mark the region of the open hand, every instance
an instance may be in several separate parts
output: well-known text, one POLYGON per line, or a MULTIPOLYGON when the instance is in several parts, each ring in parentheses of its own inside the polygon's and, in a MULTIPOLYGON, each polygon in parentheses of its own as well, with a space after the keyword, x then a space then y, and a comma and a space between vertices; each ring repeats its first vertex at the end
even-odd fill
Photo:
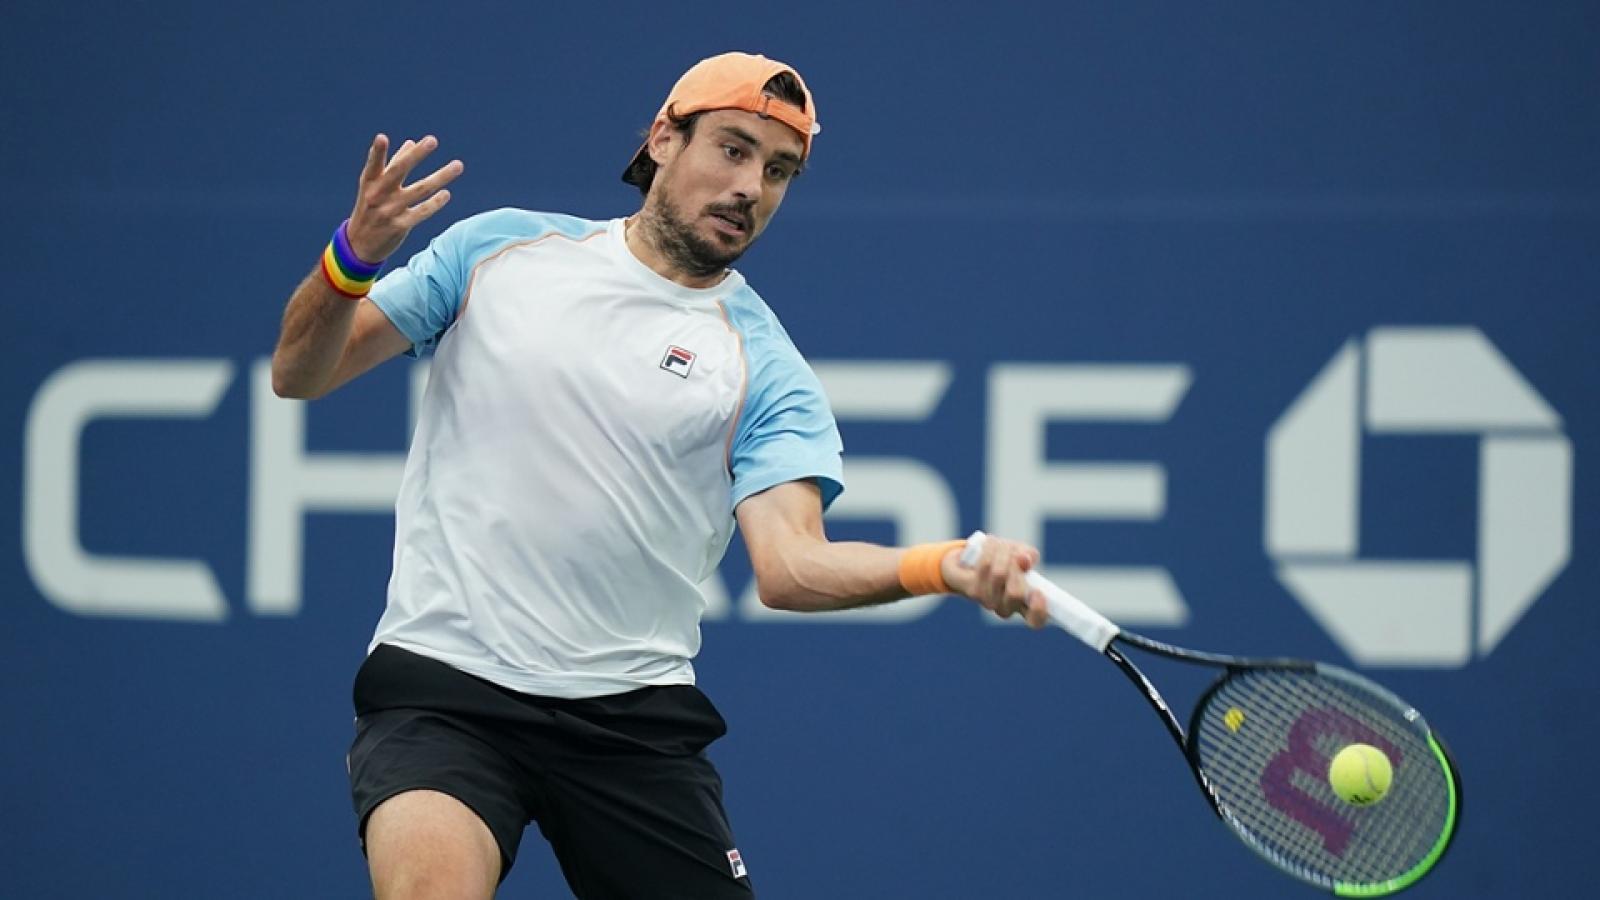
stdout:
POLYGON ((450 191, 443 189, 465 170, 461 160, 453 160, 424 178, 409 185, 403 183, 414 167, 437 147, 438 141, 432 134, 415 141, 408 139, 388 158, 388 138, 380 133, 373 140, 359 180, 357 199, 347 232, 351 248, 361 260, 375 263, 388 257, 400 247, 411 230, 441 209, 450 200, 450 191))

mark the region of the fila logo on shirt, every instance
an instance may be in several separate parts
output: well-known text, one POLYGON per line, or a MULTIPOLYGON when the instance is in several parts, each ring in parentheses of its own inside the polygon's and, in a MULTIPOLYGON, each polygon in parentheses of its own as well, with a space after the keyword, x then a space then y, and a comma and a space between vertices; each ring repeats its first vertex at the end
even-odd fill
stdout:
POLYGON ((747 871, 739 852, 736 848, 728 850, 726 855, 728 860, 733 877, 740 878, 747 876, 747 871))
POLYGON ((660 368, 684 378, 688 377, 697 355, 693 352, 674 345, 669 345, 660 364, 660 368))

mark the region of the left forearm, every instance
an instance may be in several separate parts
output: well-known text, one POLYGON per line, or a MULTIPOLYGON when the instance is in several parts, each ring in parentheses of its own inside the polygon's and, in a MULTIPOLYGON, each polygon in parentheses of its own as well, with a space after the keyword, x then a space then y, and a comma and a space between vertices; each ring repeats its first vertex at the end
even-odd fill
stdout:
POLYGON ((772 608, 803 612, 833 611, 886 603, 909 596, 899 581, 897 570, 903 550, 859 542, 831 542, 825 539, 804 538, 794 542, 783 554, 758 562, 756 574, 761 601, 772 608))
POLYGON ((1042 595, 1031 596, 1025 575, 1038 561, 1037 549, 991 537, 978 558, 965 565, 958 556, 963 541, 924 544, 903 549, 856 542, 830 542, 822 528, 822 506, 819 487, 808 479, 781 484, 750 496, 736 506, 735 514, 754 568, 761 601, 770 608, 807 612, 841 610, 890 602, 917 593, 960 593, 1003 617, 1026 611, 1029 624, 1036 628, 1044 625, 1048 611, 1042 595))

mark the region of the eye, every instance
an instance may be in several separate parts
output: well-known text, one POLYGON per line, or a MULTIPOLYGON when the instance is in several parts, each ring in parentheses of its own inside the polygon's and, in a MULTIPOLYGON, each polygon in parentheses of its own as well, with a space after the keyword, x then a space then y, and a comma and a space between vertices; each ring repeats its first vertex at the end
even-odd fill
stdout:
POLYGON ((766 175, 769 180, 780 183, 787 181, 792 177, 792 173, 788 168, 775 164, 767 166, 766 175))
POLYGON ((744 154, 743 149, 734 144, 725 144, 723 147, 726 156, 731 160, 738 160, 743 158, 744 154))

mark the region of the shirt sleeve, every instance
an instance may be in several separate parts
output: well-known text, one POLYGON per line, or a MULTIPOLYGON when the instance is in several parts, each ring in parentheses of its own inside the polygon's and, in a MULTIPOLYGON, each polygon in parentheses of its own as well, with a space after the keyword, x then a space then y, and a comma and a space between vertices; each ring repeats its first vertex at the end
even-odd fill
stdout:
POLYGON ((413 345, 407 355, 415 356, 432 347, 455 320, 466 286, 467 273, 461 247, 461 238, 469 219, 455 224, 432 240, 426 248, 414 255, 404 267, 389 272, 376 283, 368 295, 371 300, 413 345))
POLYGON ((511 209, 499 209, 475 215, 453 224, 410 259, 404 267, 391 271, 375 284, 368 297, 413 344, 407 355, 416 356, 435 345, 457 318, 473 272, 478 263, 505 245, 553 230, 572 230, 578 220, 511 209))
POLYGON ((821 490, 824 510, 842 493, 842 443, 833 414, 818 378, 785 337, 747 340, 750 367, 749 388, 729 458, 733 476, 732 499, 734 507, 751 495, 783 483, 800 480, 815 480, 821 490))

